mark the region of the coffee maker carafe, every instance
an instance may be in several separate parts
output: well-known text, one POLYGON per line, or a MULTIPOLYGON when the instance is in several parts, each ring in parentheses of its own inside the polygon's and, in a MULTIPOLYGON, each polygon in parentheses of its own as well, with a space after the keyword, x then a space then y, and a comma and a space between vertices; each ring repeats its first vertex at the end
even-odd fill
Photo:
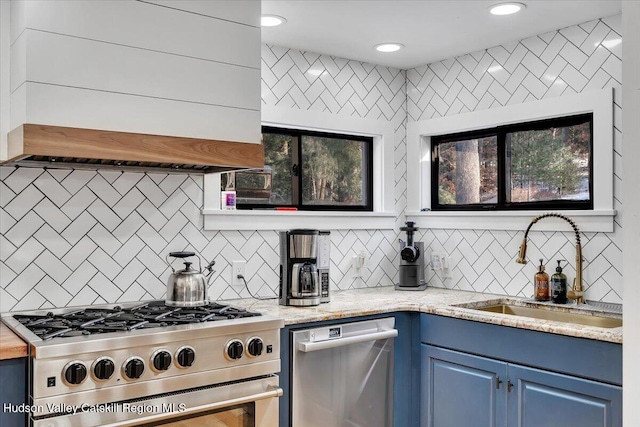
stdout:
POLYGON ((425 268, 424 263, 424 249, 423 242, 414 242, 413 239, 414 232, 418 230, 414 222, 409 221, 399 230, 407 232, 407 239, 406 243, 400 239, 400 253, 401 257, 399 271, 399 283, 396 283, 395 290, 422 290, 426 289, 427 285, 424 279, 425 268))
POLYGON ((280 305, 307 306, 320 305, 320 284, 317 265, 317 253, 319 230, 298 229, 280 232, 280 282, 279 301, 280 305))

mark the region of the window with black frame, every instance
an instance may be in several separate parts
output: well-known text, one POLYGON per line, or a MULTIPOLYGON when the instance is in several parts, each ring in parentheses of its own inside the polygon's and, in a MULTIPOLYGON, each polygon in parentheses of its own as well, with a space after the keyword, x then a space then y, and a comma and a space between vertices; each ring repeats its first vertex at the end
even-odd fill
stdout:
POLYGON ((369 137, 315 132, 303 130, 262 127, 262 141, 264 148, 265 168, 258 170, 240 171, 223 174, 222 181, 222 190, 235 190, 237 209, 259 209, 290 208, 299 210, 350 211, 373 211, 373 159, 372 154, 373 138, 369 137))
POLYGON ((431 202, 432 210, 489 210, 552 209, 587 210, 593 208, 592 191, 593 168, 591 155, 593 146, 592 136, 593 124, 593 114, 580 115, 512 125, 456 134, 432 137, 432 175, 431 202))

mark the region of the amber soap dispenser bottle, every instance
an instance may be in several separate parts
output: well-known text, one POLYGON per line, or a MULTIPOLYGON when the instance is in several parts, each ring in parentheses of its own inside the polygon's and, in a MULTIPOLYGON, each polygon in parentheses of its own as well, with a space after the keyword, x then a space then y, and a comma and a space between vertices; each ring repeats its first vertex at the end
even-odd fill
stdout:
POLYGON ((540 301, 548 301, 550 297, 549 292, 549 275, 545 271, 545 267, 543 264, 543 259, 540 259, 540 264, 539 269, 534 278, 534 294, 535 300, 540 301))

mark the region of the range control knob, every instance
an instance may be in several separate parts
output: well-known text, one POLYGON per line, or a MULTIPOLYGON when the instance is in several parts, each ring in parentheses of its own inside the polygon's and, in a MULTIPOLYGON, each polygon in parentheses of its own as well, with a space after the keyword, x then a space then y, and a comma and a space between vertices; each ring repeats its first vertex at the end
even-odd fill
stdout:
POLYGON ((241 358, 244 350, 244 346, 242 342, 236 339, 237 340, 232 340, 227 343, 225 351, 226 357, 230 360, 237 360, 241 358))
POLYGON ((179 367, 185 368, 193 365, 195 358, 195 352, 193 348, 189 347, 184 347, 179 349, 176 356, 176 360, 179 367))
POLYGON ((141 377, 143 373, 145 368, 144 366, 144 362, 141 358, 137 357, 133 357, 128 360, 123 367, 124 369, 124 374, 127 378, 132 379, 137 379, 141 377))
POLYGON ((264 343, 262 339, 257 337, 252 337, 254 338, 250 338, 247 344, 247 351, 250 356, 254 357, 259 356, 262 354, 264 347, 264 343))
POLYGON ((152 365, 156 371, 167 371, 171 364, 172 358, 171 354, 168 351, 163 350, 156 352, 152 359, 152 365))
POLYGON ((97 360, 95 363, 93 369, 94 376, 99 380, 106 380, 110 378, 113 374, 115 370, 115 365, 113 360, 106 358, 97 360))
POLYGON ((72 385, 77 385, 82 383, 86 379, 87 373, 87 369, 83 362, 71 362, 64 370, 64 378, 66 382, 72 385))

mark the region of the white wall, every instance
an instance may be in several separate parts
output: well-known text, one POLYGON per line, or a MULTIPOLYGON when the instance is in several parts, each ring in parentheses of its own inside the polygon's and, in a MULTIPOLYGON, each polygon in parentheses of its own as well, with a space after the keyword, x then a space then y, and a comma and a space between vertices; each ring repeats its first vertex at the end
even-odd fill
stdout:
POLYGON ((6 146, 7 134, 9 130, 10 110, 10 63, 9 59, 10 45, 10 2, 3 0, 0 4, 0 159, 6 158, 6 146))
POLYGON ((624 316, 623 377, 624 386, 623 395, 623 414, 625 426, 640 426, 640 408, 638 404, 640 396, 640 364, 640 336, 636 327, 640 322, 640 284, 638 280, 640 276, 640 250, 637 245, 640 240, 640 200, 637 185, 640 180, 640 169, 637 164, 640 156, 640 73, 640 3, 636 1, 623 1, 623 31, 625 38, 623 49, 624 61, 622 70, 625 81, 623 97, 624 109, 623 121, 624 137, 624 154, 623 163, 625 183, 634 183, 624 186, 623 193, 625 208, 624 224, 625 234, 623 241, 624 291, 625 297, 624 316))
MULTIPOLYGON (((622 299, 622 213, 621 86, 621 14, 576 25, 522 40, 415 68, 407 71, 408 120, 421 120, 557 97, 609 87, 614 87, 614 207, 619 213, 615 220, 614 233, 583 233, 584 281, 587 299, 621 303, 622 299)), ((514 263, 524 231, 454 230, 421 230, 421 239, 426 242, 428 253, 435 251, 448 254, 452 263, 452 278, 446 279, 428 270, 429 283, 433 286, 528 297, 532 295, 532 278, 536 270, 534 262, 524 266, 514 263)), ((534 228, 529 236, 528 255, 530 259, 544 258, 549 271, 558 259, 575 260, 574 238, 571 232, 542 233, 534 228)), ((574 263, 564 270, 570 278, 575 277, 574 263)))

